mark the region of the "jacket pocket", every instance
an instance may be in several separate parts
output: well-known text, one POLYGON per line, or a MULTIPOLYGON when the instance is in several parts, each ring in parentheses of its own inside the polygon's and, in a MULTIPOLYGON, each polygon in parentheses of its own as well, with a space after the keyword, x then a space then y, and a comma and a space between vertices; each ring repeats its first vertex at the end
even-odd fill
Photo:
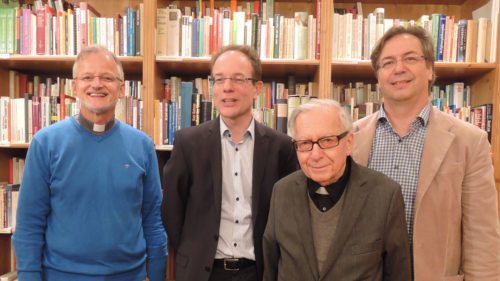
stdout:
POLYGON ((373 242, 367 243, 357 244, 352 246, 351 249, 351 253, 355 255, 370 253, 380 251, 380 250, 382 246, 382 240, 378 240, 373 242))
POLYGON ((175 258, 177 259, 175 260, 176 266, 186 267, 188 263, 189 259, 189 257, 179 252, 177 252, 175 258))
POLYGON ((444 277, 443 281, 463 281, 464 279, 464 275, 462 274, 454 276, 452 276, 444 277))

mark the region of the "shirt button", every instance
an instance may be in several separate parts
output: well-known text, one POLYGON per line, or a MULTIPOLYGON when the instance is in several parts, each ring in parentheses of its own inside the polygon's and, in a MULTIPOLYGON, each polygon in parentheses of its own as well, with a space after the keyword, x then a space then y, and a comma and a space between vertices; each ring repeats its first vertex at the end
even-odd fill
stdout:
POLYGON ((239 197, 236 197, 236 201, 239 201, 239 197))
POLYGON ((401 143, 402 141, 402 139, 398 139, 398 142, 401 143))
POLYGON ((238 176, 238 174, 239 173, 235 172, 235 176, 238 176))
POLYGON ((239 222, 239 220, 236 220, 235 223, 238 224, 239 222))
POLYGON ((237 147, 235 150, 238 151, 239 151, 237 147))
POLYGON ((232 244, 235 246, 233 247, 237 247, 237 243, 232 244))

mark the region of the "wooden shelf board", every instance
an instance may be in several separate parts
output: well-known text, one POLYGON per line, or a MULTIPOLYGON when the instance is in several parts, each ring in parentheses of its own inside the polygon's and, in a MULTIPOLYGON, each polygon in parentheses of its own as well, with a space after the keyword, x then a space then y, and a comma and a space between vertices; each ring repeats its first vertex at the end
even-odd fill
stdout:
POLYGON ((29 145, 28 143, 24 143, 20 144, 0 144, 0 148, 15 149, 26 149, 30 146, 29 145))
POLYGON ((12 228, 1 228, 0 230, 0 234, 12 234, 12 228))
MULTIPOLYGON (((165 78, 166 77, 171 75, 182 76, 189 76, 193 77, 206 76, 210 73, 210 57, 157 57, 156 61, 165 78)), ((292 74, 301 77, 308 77, 312 79, 316 73, 319 67, 319 60, 296 60, 274 59, 262 59, 262 67, 263 77, 270 79, 276 77, 285 77, 292 74)))
MULTIPOLYGON (((439 79, 464 79, 469 80, 487 73, 495 69, 495 64, 489 63, 458 63, 436 62, 435 65, 436 74, 439 79)), ((370 61, 334 61, 332 64, 332 77, 336 80, 345 80, 347 79, 352 80, 357 78, 362 79, 375 80, 375 78, 370 61)))
MULTIPOLYGON (((440 1, 432 0, 362 0, 362 4, 413 4, 424 4, 445 5, 461 5, 467 1, 465 0, 444 0, 440 1)), ((352 3, 354 7, 355 3, 353 0, 335 0, 334 3, 352 3)))
POLYGON ((156 145, 156 150, 159 151, 172 151, 173 149, 173 145, 156 145))
MULTIPOLYGON (((74 56, 52 55, 38 55, 34 56, 28 55, 2 55, 0 58, 0 68, 36 74, 42 73, 45 74, 64 74, 69 77, 71 74, 73 63, 76 57, 74 56)), ((134 75, 142 73, 142 64, 143 58, 134 56, 133 57, 125 56, 120 56, 119 59, 122 63, 126 75, 134 75)))

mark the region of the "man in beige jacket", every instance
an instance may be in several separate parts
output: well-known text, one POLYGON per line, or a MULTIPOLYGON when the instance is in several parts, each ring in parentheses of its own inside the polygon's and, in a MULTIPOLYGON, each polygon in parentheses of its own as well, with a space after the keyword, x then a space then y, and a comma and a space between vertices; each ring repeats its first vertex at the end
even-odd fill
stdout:
POLYGON ((439 280, 500 280, 500 236, 497 197, 487 134, 474 126, 443 113, 431 106, 428 99, 430 87, 434 81, 434 52, 432 40, 423 28, 417 27, 396 27, 386 32, 372 52, 371 61, 384 97, 384 103, 380 111, 357 122, 354 127, 354 137, 353 158, 359 163, 384 173, 400 183, 405 201, 406 218, 413 257, 413 278, 418 281, 439 280))

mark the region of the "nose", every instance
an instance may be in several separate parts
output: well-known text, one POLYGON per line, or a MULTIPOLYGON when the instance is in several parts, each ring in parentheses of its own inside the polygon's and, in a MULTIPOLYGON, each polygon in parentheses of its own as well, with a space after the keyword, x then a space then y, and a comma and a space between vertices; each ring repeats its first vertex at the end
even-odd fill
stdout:
POLYGON ((91 82, 91 86, 94 87, 98 87, 102 86, 101 78, 98 76, 94 76, 91 82))
POLYGON ((230 90, 232 89, 233 85, 233 83, 231 79, 225 79, 223 83, 223 88, 225 91, 230 90))
POLYGON ((400 72, 406 70, 406 65, 402 59, 397 59, 395 63, 394 70, 396 72, 400 72))
POLYGON ((318 159, 322 157, 323 155, 323 149, 320 148, 318 143, 314 143, 312 149, 310 153, 310 157, 313 159, 318 159))

